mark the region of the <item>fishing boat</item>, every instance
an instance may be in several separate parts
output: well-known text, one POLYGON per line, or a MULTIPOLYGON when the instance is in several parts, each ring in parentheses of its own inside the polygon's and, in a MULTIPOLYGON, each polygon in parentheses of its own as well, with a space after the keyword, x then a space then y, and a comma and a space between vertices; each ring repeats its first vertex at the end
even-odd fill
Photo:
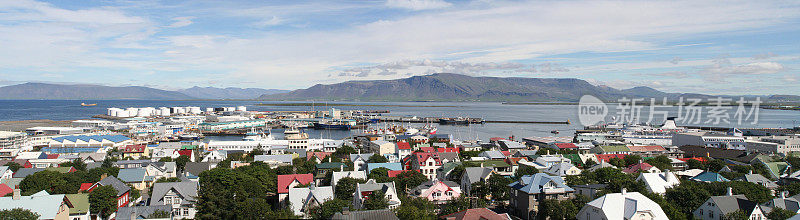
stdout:
POLYGON ((95 106, 98 104, 93 103, 91 104, 81 103, 81 106, 85 106, 86 107, 91 106, 95 106))
POLYGON ((317 122, 313 123, 315 129, 328 130, 350 130, 352 126, 348 123, 338 122, 334 121, 331 121, 327 122, 317 122))
POLYGON ((196 134, 193 134, 189 133, 187 134, 183 134, 179 135, 179 139, 182 140, 199 140, 200 138, 200 136, 196 134))
POLYGON ((554 134, 559 134, 560 132, 556 130, 552 130, 551 133, 554 134))
POLYGON ((448 125, 466 125, 470 124, 469 120, 465 118, 443 118, 439 119, 439 124, 448 125))

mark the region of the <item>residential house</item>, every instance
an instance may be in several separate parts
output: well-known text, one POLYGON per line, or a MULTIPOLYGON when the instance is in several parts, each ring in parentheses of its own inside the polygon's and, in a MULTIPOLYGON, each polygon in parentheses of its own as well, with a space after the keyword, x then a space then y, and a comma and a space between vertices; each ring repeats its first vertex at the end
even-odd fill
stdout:
MULTIPOLYGON (((0 166, 0 180, 3 180, 13 178, 13 176, 14 172, 7 166, 0 166)), ((22 169, 24 168, 19 168, 22 169)))
POLYGON ((603 161, 598 164, 596 164, 586 170, 593 171, 591 172, 598 170, 598 169, 607 168, 612 168, 617 169, 617 167, 605 161, 603 161))
POLYGON ((507 213, 499 214, 489 209, 485 208, 476 208, 472 209, 468 209, 447 215, 441 217, 441 219, 448 220, 473 220, 477 219, 484 220, 510 220, 512 219, 507 213))
POLYGON ((442 162, 439 157, 438 153, 428 153, 416 152, 411 155, 411 169, 416 170, 420 170, 421 173, 430 179, 434 179, 436 176, 436 171, 442 166, 442 162))
POLYGON ((522 177, 517 181, 508 185, 512 188, 510 204, 517 216, 523 219, 533 219, 533 215, 538 212, 539 206, 539 202, 548 199, 565 200, 571 198, 575 190, 565 184, 564 178, 557 176, 553 176, 543 173, 538 173, 533 175, 526 175, 522 177))
POLYGON ((30 152, 19 152, 15 158, 15 160, 24 160, 43 159, 47 159, 47 154, 43 153, 45 152, 37 151, 32 151, 30 152))
POLYGON ((496 174, 504 176, 509 176, 513 175, 516 171, 518 167, 518 165, 513 165, 508 163, 508 161, 504 160, 484 160, 482 161, 470 161, 466 163, 474 164, 473 165, 473 167, 476 163, 478 167, 485 167, 493 169, 496 174))
POLYGON ((596 161, 599 163, 604 161, 608 162, 609 161, 613 158, 624 159, 626 155, 627 154, 596 154, 596 161))
POLYGON ((338 172, 334 172, 332 175, 331 186, 335 187, 338 182, 343 178, 347 177, 357 179, 362 179, 366 180, 367 178, 367 173, 364 171, 342 171, 338 172))
POLYGON ((577 185, 571 186, 575 191, 576 189, 575 194, 579 194, 584 196, 590 199, 595 199, 597 196, 599 194, 605 189, 607 185, 605 184, 589 184, 587 185, 577 185))
POLYGON ((24 168, 33 168, 32 164, 26 159, 15 159, 13 160, 0 160, 0 166, 8 166, 8 163, 16 163, 20 165, 24 168))
POLYGON ((496 174, 493 169, 485 167, 466 167, 462 175, 460 183, 461 188, 466 194, 470 194, 472 185, 478 182, 483 182, 485 183, 488 179, 492 175, 496 174))
POLYGON ((150 186, 154 180, 152 176, 148 176, 146 170, 143 168, 137 168, 133 169, 120 169, 117 177, 123 182, 132 186, 136 189, 140 190, 144 190, 150 186))
POLYGON ((182 219, 194 219, 196 212, 195 203, 196 205, 198 194, 198 184, 191 181, 182 181, 180 182, 167 182, 157 183, 153 185, 152 198, 151 196, 149 206, 166 205, 171 205, 173 218, 182 219))
MULTIPOLYGON (((443 165, 436 171, 437 173, 437 179, 445 180, 450 178, 454 173, 452 172, 456 167, 461 166, 464 164, 460 162, 449 162, 447 163, 443 163, 443 165)), ((461 173, 460 173, 456 175, 461 175, 461 173)))
POLYGON ((627 192, 624 188, 621 193, 613 193, 607 194, 586 204, 578 213, 577 220, 598 220, 605 219, 609 220, 614 219, 624 219, 629 220, 640 219, 667 220, 669 219, 660 206, 656 203, 645 196, 638 192, 627 192))
POLYGON ((103 162, 107 156, 107 153, 79 153, 78 156, 86 163, 96 163, 103 162))
POLYGON ((142 206, 122 207, 118 208, 115 217, 116 220, 131 220, 146 219, 154 213, 158 211, 170 213, 169 219, 176 217, 172 215, 172 205, 157 205, 155 206, 142 206))
POLYGON ((461 189, 458 183, 450 181, 443 181, 436 179, 421 183, 418 187, 411 189, 410 195, 417 197, 425 198, 435 204, 443 204, 450 200, 460 197, 462 193, 461 189))
POLYGON ((398 158, 402 159, 405 158, 410 155, 412 151, 411 148, 410 144, 408 142, 400 141, 396 143, 396 149, 395 151, 397 152, 398 158))
POLYGON ((182 156, 186 156, 188 157, 190 162, 195 162, 196 160, 195 154, 193 150, 187 149, 183 149, 185 150, 177 150, 178 155, 179 153, 179 157, 182 156))
POLYGON ((779 192, 776 198, 774 198, 760 205, 763 213, 768 213, 772 212, 776 208, 780 208, 789 211, 793 213, 800 213, 800 202, 797 198, 791 197, 787 197, 788 192, 779 192))
POLYGON ((779 186, 774 182, 759 174, 754 174, 750 169, 749 173, 735 179, 734 180, 751 182, 765 187, 771 190, 776 190, 779 186))
POLYGON ((112 186, 117 192, 116 199, 117 197, 117 207, 123 207, 128 206, 129 202, 129 195, 131 188, 127 185, 115 177, 111 176, 107 176, 104 174, 101 180, 89 187, 86 191, 90 192, 98 187, 103 186, 112 186))
POLYGON ((332 152, 308 152, 307 151, 306 156, 307 161, 315 161, 315 163, 321 163, 327 158, 333 154, 332 152))
POLYGON ((493 160, 497 159, 501 160, 506 158, 506 156, 500 151, 484 151, 479 154, 478 157, 483 157, 489 160, 493 160))
POLYGON ((597 146, 591 149, 590 151, 591 153, 600 154, 630 154, 630 150, 627 146, 623 145, 606 145, 602 146, 597 146))
POLYGON ((534 161, 539 155, 535 154, 538 152, 535 150, 519 150, 521 151, 517 151, 512 154, 513 157, 523 157, 527 159, 529 161, 534 161))
POLYGON ((743 195, 734 195, 731 188, 729 187, 726 195, 722 196, 712 196, 693 212, 695 219, 710 220, 715 220, 720 219, 733 212, 740 211, 744 212, 747 217, 746 219, 755 220, 766 220, 766 213, 762 211, 758 204, 749 200, 743 195))
POLYGON ((639 163, 631 166, 621 171, 630 174, 638 172, 658 173, 662 171, 657 168, 658 167, 653 166, 648 163, 644 162, 639 163))
POLYGON ((144 169, 145 169, 148 176, 152 176, 156 180, 160 178, 166 178, 177 177, 177 166, 175 162, 152 162, 147 165, 144 169))
POLYGON ((349 157, 350 161, 353 163, 354 169, 354 170, 359 171, 365 171, 366 169, 366 163, 368 163, 369 157, 370 157, 375 154, 350 154, 349 157))
POLYGON ((39 215, 39 219, 68 219, 70 214, 70 205, 64 194, 50 195, 44 190, 29 196, 21 196, 21 193, 19 189, 15 189, 12 196, 0 197, 0 210, 8 210, 18 208, 26 209, 39 215))
POLYGON ((357 183, 355 193, 353 197, 353 204, 354 208, 359 209, 363 209, 363 202, 366 201, 371 194, 376 191, 381 191, 384 193, 385 197, 389 204, 389 209, 395 209, 401 205, 401 201, 397 192, 394 182, 381 183, 377 183, 372 178, 365 183, 357 183))
POLYGON ((566 162, 562 162, 555 165, 551 166, 544 171, 545 172, 552 175, 564 177, 574 175, 579 175, 582 171, 571 163, 566 162))
POLYGON ((403 170, 401 163, 367 163, 366 166, 367 170, 367 174, 368 174, 373 170, 379 168, 386 168, 390 170, 403 170))
POLYGON ((672 188, 678 186, 680 182, 679 178, 673 173, 668 170, 666 172, 660 173, 642 173, 637 177, 637 181, 645 182, 644 183, 647 189, 647 190, 653 193, 662 194, 662 195, 666 193, 666 189, 672 188))
POLYGON ((197 176, 199 176, 201 172, 209 170, 215 167, 209 162, 187 162, 184 168, 184 175, 188 177, 197 176))
POLYGON ((731 181, 718 173, 707 171, 703 171, 703 172, 695 176, 690 178, 690 180, 702 182, 726 182, 731 181))
POLYGON ((653 157, 661 155, 666 153, 667 151, 664 147, 656 145, 653 145, 649 146, 628 146, 629 149, 631 154, 639 155, 643 157, 653 157))
POLYGON ((392 154, 396 153, 395 149, 396 147, 394 143, 386 141, 380 140, 375 140, 377 141, 373 141, 369 144, 367 149, 371 152, 379 155, 392 154))
POLYGON ((288 196, 288 200, 291 205, 290 209, 292 210, 295 215, 300 216, 308 217, 309 210, 312 208, 321 206, 326 201, 334 199, 333 186, 315 187, 314 185, 304 188, 293 188, 289 189, 288 196))
POLYGON ((122 149, 123 157, 124 158, 130 157, 134 159, 139 159, 140 157, 147 156, 149 157, 150 154, 149 149, 146 144, 137 144, 135 145, 128 145, 126 146, 122 149))
MULTIPOLYGON (((170 158, 175 159, 179 157, 178 151, 177 149, 169 148, 160 148, 158 147, 151 150, 151 158, 156 161, 157 161, 163 158, 170 158)), ((219 152, 218 151, 220 150, 215 150, 211 152, 211 153, 218 156, 219 152)))
POLYGON ((65 195, 70 205, 69 218, 71 220, 90 220, 90 204, 88 198, 89 194, 85 193, 81 193, 79 194, 69 194, 65 195))
POLYGON ((523 143, 515 141, 509 140, 504 140, 506 139, 503 140, 498 140, 497 143, 500 147, 500 149, 514 152, 521 150, 526 150, 527 146, 523 143))
POLYGON ((300 186, 312 184, 314 180, 314 174, 291 174, 287 175, 277 175, 277 182, 278 190, 277 188, 278 195, 278 199, 279 203, 283 206, 287 199, 289 195, 289 189, 300 186))
POLYGON ((326 163, 322 163, 315 166, 316 170, 315 175, 315 179, 322 179, 328 174, 326 173, 330 172, 342 171, 349 167, 344 163, 338 162, 328 162, 326 163))

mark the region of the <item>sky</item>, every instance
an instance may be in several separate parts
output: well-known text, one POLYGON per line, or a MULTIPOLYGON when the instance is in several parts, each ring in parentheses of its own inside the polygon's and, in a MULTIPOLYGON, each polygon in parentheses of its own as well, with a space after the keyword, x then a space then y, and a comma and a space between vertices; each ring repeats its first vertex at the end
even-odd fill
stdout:
POLYGON ((800 1, 537 1, 450 0, 270 1, 134 0, 72 1, 2 0, 0 4, 0 85, 38 82, 95 84, 115 86, 145 86, 172 90, 198 86, 291 89, 356 80, 394 79, 444 72, 476 76, 578 78, 594 84, 623 89, 638 86, 649 86, 663 91, 737 95, 800 94, 800 1))

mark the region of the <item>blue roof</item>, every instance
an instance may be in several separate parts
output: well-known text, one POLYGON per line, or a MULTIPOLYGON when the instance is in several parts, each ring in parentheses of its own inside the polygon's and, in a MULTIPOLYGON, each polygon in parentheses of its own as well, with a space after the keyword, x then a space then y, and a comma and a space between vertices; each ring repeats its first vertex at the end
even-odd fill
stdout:
POLYGON ((701 173, 694 177, 690 178, 692 180, 706 182, 727 182, 731 180, 729 180, 723 176, 717 173, 708 171, 705 171, 701 173))
POLYGON ((131 139, 127 137, 122 135, 74 135, 72 136, 65 136, 53 138, 54 141, 60 142, 64 142, 64 140, 68 140, 72 142, 76 142, 78 140, 89 142, 90 140, 94 140, 100 142, 104 140, 104 139, 113 142, 117 143, 122 142, 131 139))
POLYGON ((386 168, 390 170, 402 170, 402 165, 399 163, 367 163, 367 173, 370 173, 372 169, 382 168, 380 167, 386 168))
POLYGON ((101 148, 99 147, 52 147, 54 148, 49 147, 45 147, 40 150, 49 154, 74 153, 93 153, 97 152, 101 148))
POLYGON ((120 169, 118 174, 117 177, 122 181, 127 183, 134 182, 141 182, 145 180, 146 178, 146 173, 145 169, 141 168, 134 168, 132 169, 120 169))
POLYGON ((551 176, 547 174, 543 173, 537 173, 533 175, 526 175, 522 177, 519 181, 509 184, 508 186, 514 189, 522 191, 528 194, 535 194, 540 193, 543 186, 550 182, 555 183, 555 188, 562 188, 569 192, 574 190, 565 184, 563 178, 559 176, 551 176))

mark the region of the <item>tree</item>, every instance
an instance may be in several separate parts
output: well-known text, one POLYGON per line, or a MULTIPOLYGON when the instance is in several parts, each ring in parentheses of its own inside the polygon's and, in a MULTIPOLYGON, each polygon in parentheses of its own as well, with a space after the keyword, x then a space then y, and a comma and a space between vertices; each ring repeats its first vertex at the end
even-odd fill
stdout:
POLYGON ((581 207, 577 207, 572 200, 566 200, 544 199, 540 204, 539 212, 536 216, 540 219, 574 219, 581 207))
POLYGON ((483 208, 487 206, 486 200, 482 199, 471 200, 471 199, 465 196, 454 198, 446 202, 441 208, 439 212, 439 216, 442 216, 451 214, 468 209, 479 208, 483 208))
POLYGON ((373 155, 369 157, 368 162, 371 163, 384 163, 388 162, 388 158, 387 160, 385 157, 378 154, 373 154, 373 155))
POLYGON ((385 197, 385 193, 381 190, 375 190, 368 195, 366 200, 363 201, 363 208, 367 210, 373 210, 384 209, 388 208, 389 204, 387 199, 385 197))
POLYGON ((705 165, 701 162, 695 159, 690 159, 686 161, 686 163, 689 169, 705 169, 705 165))
POLYGON ((293 218, 291 211, 287 209, 270 209, 270 201, 274 201, 277 187, 277 173, 266 164, 259 162, 254 162, 249 165, 236 168, 237 169, 216 168, 200 173, 200 187, 198 193, 198 200, 196 207, 198 212, 196 216, 197 219, 254 219, 277 218, 293 218))
MULTIPOLYGON (((276 174, 279 175, 284 175, 293 174, 294 172, 294 167, 292 166, 286 165, 284 166, 280 166, 275 169, 276 174)), ((299 157, 298 159, 300 159, 299 157)))
POLYGON ((363 179, 359 179, 348 177, 344 178, 340 179, 337 183, 335 187, 335 198, 340 199, 346 201, 352 201, 356 186, 357 183, 363 183, 367 181, 363 179))
POLYGON ((665 194, 665 199, 671 202, 676 205, 679 210, 684 213, 691 213, 706 201, 711 195, 705 188, 703 183, 699 183, 691 181, 684 181, 678 186, 667 190, 665 194))
POLYGON ((86 163, 82 160, 82 159, 78 158, 72 161, 66 162, 59 164, 59 167, 72 167, 76 169, 77 170, 86 171, 87 167, 86 163))
POLYGON ((388 175, 388 171, 390 171, 389 169, 384 167, 374 169, 367 175, 367 179, 372 179, 376 180, 376 182, 380 183, 392 181, 392 180, 388 175))
POLYGON ((793 167, 800 168, 800 158, 797 157, 793 155, 791 155, 785 158, 786 162, 790 164, 793 167))
POLYGON ((533 167, 525 165, 520 164, 517 170, 514 175, 517 179, 521 178, 522 176, 529 175, 533 175, 540 172, 539 171, 539 170, 533 167))
POLYGON ((777 207, 772 210, 772 211, 768 213, 766 217, 771 220, 785 220, 790 218, 797 214, 788 210, 777 207))
POLYGON ((351 203, 347 201, 336 198, 335 199, 326 201, 319 206, 312 207, 308 211, 309 216, 313 219, 330 219, 335 213, 340 212, 346 207, 349 207, 351 203))
POLYGON ((177 177, 168 177, 170 178, 164 177, 162 177, 158 179, 157 178, 156 183, 171 182, 180 182, 181 180, 177 177))
POLYGON ((434 211, 435 205, 430 201, 424 198, 418 197, 401 197, 402 204, 394 211, 399 219, 414 219, 418 220, 429 219, 436 219, 436 214, 434 211))
POLYGON ((0 210, 0 220, 35 220, 39 219, 40 215, 36 213, 26 209, 20 208, 16 208, 12 209, 0 210))
POLYGON ((160 158, 158 162, 171 162, 174 160, 170 157, 164 157, 160 158))
POLYGON ((112 213, 116 212, 117 208, 117 190, 110 186, 103 186, 95 188, 89 195, 90 211, 92 213, 102 217, 103 218, 108 218, 112 213))
POLYGON ((487 184, 493 200, 508 200, 510 196, 510 187, 507 186, 513 181, 500 175, 492 175, 487 179, 487 184))
POLYGON ((177 158, 176 158, 175 162, 178 170, 181 171, 183 171, 185 167, 185 166, 190 160, 190 158, 189 157, 185 155, 182 155, 177 158))
POLYGON ((608 163, 609 163, 614 166, 621 168, 627 167, 625 161, 616 157, 612 157, 614 158, 609 159, 608 163))
POLYGON ((594 160, 588 159, 585 161, 584 162, 584 168, 589 168, 597 164, 594 160))
POLYGON ((628 154, 630 155, 626 155, 624 159, 624 166, 627 167, 640 163, 640 162, 642 159, 642 157, 638 155, 628 154))
POLYGON ((22 194, 29 195, 45 190, 51 194, 72 194, 77 193, 82 182, 82 177, 85 176, 85 172, 78 172, 67 174, 54 171, 44 170, 25 177, 20 183, 22 194))
POLYGON ((726 165, 726 163, 722 160, 718 159, 714 159, 714 160, 709 161, 707 165, 708 170, 709 170, 713 172, 717 172, 724 168, 726 165))
POLYGON ((418 186, 424 182, 428 181, 428 178, 424 175, 416 171, 404 171, 396 176, 395 181, 398 192, 404 192, 418 186))
POLYGON ((456 182, 460 182, 464 172, 465 172, 465 166, 462 164, 457 166, 451 170, 450 174, 447 176, 447 180, 453 181, 456 182))
POLYGON ((647 160, 646 162, 649 164, 654 166, 663 171, 663 170, 672 169, 671 160, 671 159, 664 155, 661 155, 647 160))
POLYGON ((736 211, 726 214, 720 219, 725 220, 748 220, 748 214, 741 210, 736 210, 736 211))
POLYGON ((14 171, 12 172, 16 172, 21 168, 23 168, 23 166, 15 162, 9 162, 8 164, 7 162, 5 166, 8 166, 10 170, 14 171))
POLYGON ((779 186, 777 191, 780 192, 788 191, 789 193, 789 195, 795 195, 800 194, 800 183, 790 183, 792 184, 779 186))
POLYGON ((159 210, 154 211, 154 212, 147 216, 147 218, 154 219, 165 218, 169 218, 171 217, 171 213, 167 211, 159 210))
POLYGON ((336 158, 343 159, 347 158, 350 154, 354 154, 358 152, 352 147, 347 145, 342 145, 344 146, 339 147, 331 156, 336 158))

